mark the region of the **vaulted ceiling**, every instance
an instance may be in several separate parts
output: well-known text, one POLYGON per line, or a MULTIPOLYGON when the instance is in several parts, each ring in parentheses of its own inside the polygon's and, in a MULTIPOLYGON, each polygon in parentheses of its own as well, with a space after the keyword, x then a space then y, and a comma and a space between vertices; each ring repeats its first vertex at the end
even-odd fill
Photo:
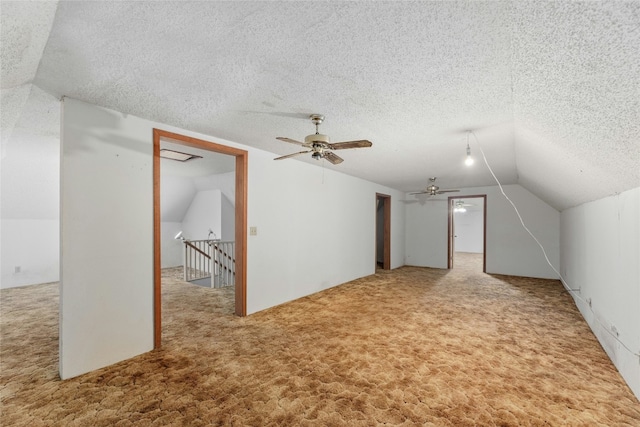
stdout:
MULTIPOLYGON (((326 167, 405 191, 426 188, 429 176, 437 176, 441 187, 492 186, 495 182, 481 156, 481 150, 502 184, 519 183, 559 210, 640 186, 640 2, 524 2, 520 1, 384 2, 114 2, 108 1, 0 2, 2 22, 2 122, 3 144, 21 128, 43 133, 53 132, 51 104, 67 96, 149 119, 256 147, 281 155, 299 151, 300 147, 275 140, 278 135, 300 140, 315 130, 307 116, 313 112, 327 115, 320 129, 335 141, 370 139, 373 148, 340 151, 345 163, 326 167), (470 168, 463 165, 467 139, 477 162, 470 168)), ((317 162, 306 156, 282 161, 317 162)))

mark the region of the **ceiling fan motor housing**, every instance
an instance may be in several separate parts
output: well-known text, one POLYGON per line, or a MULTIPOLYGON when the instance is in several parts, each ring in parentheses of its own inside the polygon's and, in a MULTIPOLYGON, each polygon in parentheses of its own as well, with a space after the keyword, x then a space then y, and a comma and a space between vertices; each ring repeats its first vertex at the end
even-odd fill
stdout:
POLYGON ((325 118, 325 116, 320 114, 311 114, 309 117, 313 123, 317 126, 323 122, 325 118))
POLYGON ((322 143, 329 144, 330 140, 328 136, 323 134, 316 133, 316 134, 309 135, 305 137, 305 144, 322 143))
POLYGON ((371 147, 372 143, 367 140, 360 140, 348 141, 331 144, 329 136, 318 133, 318 127, 324 120, 324 116, 319 114, 313 114, 309 116, 316 128, 315 134, 307 135, 304 140, 304 143, 291 138, 279 137, 275 137, 279 140, 302 146, 309 150, 278 157, 273 160, 280 160, 304 154, 311 153, 312 158, 316 160, 322 159, 326 159, 331 163, 335 165, 343 162, 342 158, 332 152, 331 150, 337 150, 367 147, 371 147))

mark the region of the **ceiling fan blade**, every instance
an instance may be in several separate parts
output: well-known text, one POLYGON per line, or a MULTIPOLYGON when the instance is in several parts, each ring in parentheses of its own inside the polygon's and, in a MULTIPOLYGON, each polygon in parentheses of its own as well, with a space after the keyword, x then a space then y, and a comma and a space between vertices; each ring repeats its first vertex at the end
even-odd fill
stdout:
POLYGON ((425 194, 429 194, 431 192, 425 191, 420 191, 418 192, 413 192, 407 193, 411 195, 425 194))
POLYGON ((439 194, 453 192, 457 192, 461 191, 457 189, 453 190, 455 189, 451 189, 447 190, 438 190, 437 193, 439 194))
POLYGON ((350 141, 328 144, 329 148, 336 150, 339 149, 363 148, 364 148, 373 146, 371 142, 367 140, 356 140, 354 141, 350 141))
POLYGON ((299 141, 284 137, 276 137, 276 139, 286 142, 287 142, 303 146, 306 144, 304 143, 299 141))
POLYGON ((340 157, 329 151, 325 151, 324 154, 324 158, 330 162, 335 165, 343 162, 343 159, 340 157))
POLYGON ((291 154, 275 158, 274 160, 280 160, 296 156, 301 154, 310 153, 313 151, 302 151, 300 152, 291 154))

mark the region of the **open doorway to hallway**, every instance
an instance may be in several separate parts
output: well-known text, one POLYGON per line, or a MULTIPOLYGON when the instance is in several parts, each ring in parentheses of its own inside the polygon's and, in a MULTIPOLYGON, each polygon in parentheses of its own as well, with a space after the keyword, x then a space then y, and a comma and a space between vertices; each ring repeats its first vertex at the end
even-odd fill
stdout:
MULTIPOLYGON (((162 301, 162 250, 163 246, 161 212, 161 159, 160 155, 161 145, 196 150, 203 150, 235 157, 235 165, 234 184, 235 194, 234 198, 235 210, 233 216, 233 234, 235 245, 233 253, 235 267, 234 272, 235 314, 239 316, 246 316, 246 244, 247 212, 247 169, 248 155, 246 151, 170 132, 154 129, 153 136, 153 169, 154 237, 154 348, 161 347, 162 325, 161 307, 162 301)), ((220 228, 206 226, 207 238, 202 240, 211 241, 211 232, 216 233, 214 229, 219 230, 221 238, 224 232, 222 224, 220 228)), ((195 227, 194 233, 202 233, 195 227)))
POLYGON ((387 270, 391 270, 390 261, 390 226, 391 204, 391 197, 388 195, 376 193, 376 268, 387 270))
POLYGON ((465 269, 472 271, 479 271, 486 272, 486 195, 473 195, 469 196, 449 196, 448 264, 448 268, 465 269))
POLYGON ((193 285, 209 288, 233 287, 235 278, 234 263, 235 227, 235 156, 182 145, 160 138, 160 160, 161 256, 161 264, 163 279, 167 274, 167 269, 174 269, 170 276, 193 285))

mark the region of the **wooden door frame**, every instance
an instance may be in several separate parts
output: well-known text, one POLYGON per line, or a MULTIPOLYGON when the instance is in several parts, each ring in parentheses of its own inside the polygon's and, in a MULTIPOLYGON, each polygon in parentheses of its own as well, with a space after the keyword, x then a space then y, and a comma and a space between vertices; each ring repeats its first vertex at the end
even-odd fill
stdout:
POLYGON ((235 315, 240 316, 246 316, 246 277, 247 265, 246 261, 247 253, 247 211, 248 155, 247 151, 191 137, 154 128, 153 133, 153 212, 154 234, 154 290, 153 294, 154 314, 154 348, 160 348, 162 327, 161 318, 161 218, 160 195, 160 140, 163 138, 173 143, 233 156, 236 158, 235 173, 235 262, 236 269, 235 282, 235 315))
POLYGON ((454 198, 449 196, 448 203, 448 238, 447 261, 447 268, 452 270, 453 266, 453 262, 455 247, 455 243, 454 239, 455 235, 455 231, 454 216, 452 211, 454 198))
POLYGON ((383 270, 390 270, 391 268, 390 244, 391 230, 391 224, 390 220, 391 214, 391 196, 386 194, 376 193, 376 233, 375 243, 376 245, 376 269, 377 267, 377 242, 378 238, 377 233, 377 222, 378 200, 383 200, 383 214, 384 218, 383 231, 383 270))
POLYGON ((448 270, 453 268, 453 235, 454 231, 453 220, 453 200, 458 199, 483 198, 483 272, 486 273, 487 231, 487 198, 486 194, 470 195, 448 196, 448 240, 447 255, 448 261, 447 266, 448 270))

